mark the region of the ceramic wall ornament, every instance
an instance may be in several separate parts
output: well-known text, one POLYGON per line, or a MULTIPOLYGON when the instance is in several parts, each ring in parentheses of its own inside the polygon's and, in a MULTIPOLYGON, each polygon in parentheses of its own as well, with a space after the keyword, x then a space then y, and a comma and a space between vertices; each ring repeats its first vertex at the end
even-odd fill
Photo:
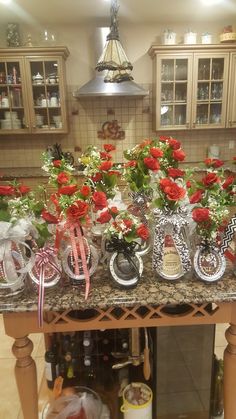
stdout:
POLYGON ((157 272, 158 275, 164 279, 171 280, 175 280, 182 277, 191 270, 191 263, 189 247, 186 242, 184 229, 188 226, 187 211, 186 209, 181 207, 173 211, 168 209, 166 210, 154 209, 155 228, 154 233, 153 255, 152 262, 153 269, 157 272))
POLYGON ((202 243, 198 246, 194 256, 193 263, 194 270, 196 275, 199 279, 209 283, 217 282, 223 275, 225 271, 226 267, 226 261, 224 255, 220 251, 219 247, 212 243, 206 242, 202 243))
POLYGON ((141 257, 136 251, 138 245, 134 242, 128 243, 127 241, 113 237, 112 239, 105 242, 105 249, 110 255, 108 258, 108 268, 110 272, 114 284, 121 288, 132 288, 136 286, 142 274, 143 270, 143 262, 141 257))

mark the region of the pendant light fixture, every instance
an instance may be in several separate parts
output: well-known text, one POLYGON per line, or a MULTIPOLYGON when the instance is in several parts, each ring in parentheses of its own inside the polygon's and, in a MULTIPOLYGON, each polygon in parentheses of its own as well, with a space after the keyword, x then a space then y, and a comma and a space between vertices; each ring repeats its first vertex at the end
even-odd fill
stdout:
POLYGON ((110 31, 107 36, 105 46, 96 66, 96 70, 101 71, 107 70, 104 80, 106 82, 118 82, 133 80, 133 78, 130 74, 133 68, 132 64, 129 61, 120 41, 118 27, 118 16, 117 18, 119 8, 117 0, 111 0, 111 9, 110 7, 111 19, 110 31))

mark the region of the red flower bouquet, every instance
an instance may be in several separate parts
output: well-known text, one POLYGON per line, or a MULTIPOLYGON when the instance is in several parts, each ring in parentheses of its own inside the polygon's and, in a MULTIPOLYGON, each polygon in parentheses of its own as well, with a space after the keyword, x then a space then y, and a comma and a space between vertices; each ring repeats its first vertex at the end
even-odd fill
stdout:
POLYGON ((97 147, 93 146, 89 146, 79 159, 79 162, 82 167, 83 172, 87 179, 86 183, 90 186, 93 191, 101 192, 105 193, 107 198, 112 198, 115 196, 117 183, 119 177, 121 173, 120 170, 120 166, 116 164, 112 161, 112 156, 110 152, 116 149, 112 144, 104 144, 104 151, 100 151, 97 147))
POLYGON ((191 186, 188 190, 189 198, 190 203, 194 205, 192 212, 192 219, 196 222, 198 235, 207 241, 216 241, 220 229, 226 223, 229 212, 228 207, 234 203, 234 193, 235 177, 232 175, 226 177, 224 170, 220 169, 224 163, 220 160, 216 159, 205 159, 206 172, 200 181, 191 182, 191 186))

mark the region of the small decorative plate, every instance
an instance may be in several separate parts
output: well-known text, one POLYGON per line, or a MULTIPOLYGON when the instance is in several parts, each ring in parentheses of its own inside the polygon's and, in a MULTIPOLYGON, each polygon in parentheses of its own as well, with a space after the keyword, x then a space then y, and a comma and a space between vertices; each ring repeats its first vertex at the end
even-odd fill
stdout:
POLYGON ((220 279, 223 275, 225 271, 226 267, 226 261, 223 255, 219 251, 217 247, 211 245, 207 247, 203 246, 199 246, 194 256, 193 266, 196 274, 198 278, 206 282, 211 283, 216 281, 220 279))
POLYGON ((109 262, 109 269, 113 280, 115 284, 123 288, 131 288, 136 286, 143 271, 143 262, 140 256, 136 253, 131 256, 133 263, 137 268, 137 272, 134 267, 125 256, 123 253, 114 252, 111 256, 109 262))
MULTIPOLYGON (((64 271, 68 276, 70 278, 76 282, 82 282, 85 278, 82 265, 82 261, 80 257, 78 259, 80 274, 78 275, 75 274, 74 263, 74 258, 71 246, 68 246, 63 255, 62 263, 64 271)), ((87 265, 89 272, 89 276, 93 275, 96 270, 98 263, 98 257, 99 257, 97 249, 93 246, 87 244, 86 259, 87 265)))

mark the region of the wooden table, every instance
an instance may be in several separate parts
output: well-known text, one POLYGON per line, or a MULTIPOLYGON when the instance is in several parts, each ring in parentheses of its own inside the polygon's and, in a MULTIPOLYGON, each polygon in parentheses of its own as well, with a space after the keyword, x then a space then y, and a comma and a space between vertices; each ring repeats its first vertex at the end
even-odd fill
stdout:
POLYGON ((112 286, 107 273, 101 266, 92 279, 92 283, 89 297, 87 301, 84 300, 84 286, 79 286, 75 288, 68 284, 45 295, 44 323, 42 328, 38 327, 37 306, 37 296, 31 291, 26 293, 22 296, 0 304, 0 309, 3 313, 6 334, 14 338, 13 351, 16 358, 15 373, 24 419, 38 419, 38 403, 36 369, 35 363, 31 356, 33 348, 32 341, 27 337, 31 333, 47 333, 71 331, 139 327, 151 327, 227 323, 231 324, 225 334, 228 344, 224 354, 224 419, 236 419, 236 279, 230 271, 226 274, 224 278, 215 284, 207 285, 191 277, 174 282, 161 281, 156 278, 151 270, 150 263, 146 262, 143 278, 135 289, 127 291, 116 289, 112 286), (173 315, 173 303, 179 313, 173 315))

